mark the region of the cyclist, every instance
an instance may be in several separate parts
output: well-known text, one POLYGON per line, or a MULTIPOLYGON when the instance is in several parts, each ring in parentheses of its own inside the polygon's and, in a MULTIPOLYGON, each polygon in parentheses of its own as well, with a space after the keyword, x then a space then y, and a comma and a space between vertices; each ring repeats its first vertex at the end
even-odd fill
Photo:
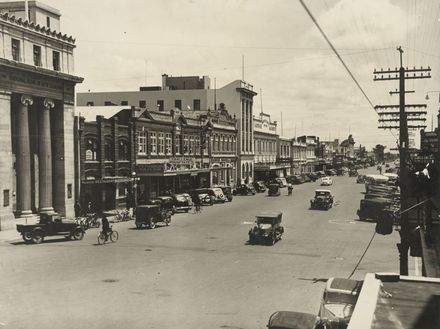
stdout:
POLYGON ((110 231, 110 227, 109 222, 106 216, 107 215, 103 215, 101 220, 102 224, 102 232, 104 233, 105 237, 105 241, 108 241, 108 239, 110 231))

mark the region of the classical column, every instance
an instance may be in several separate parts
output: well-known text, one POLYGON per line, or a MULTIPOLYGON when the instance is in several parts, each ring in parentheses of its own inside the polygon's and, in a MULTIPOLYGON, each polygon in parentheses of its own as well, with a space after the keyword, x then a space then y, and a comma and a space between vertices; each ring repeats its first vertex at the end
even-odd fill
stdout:
POLYGON ((39 163, 39 213, 48 213, 53 212, 52 195, 52 159, 51 140, 50 117, 50 110, 54 108, 54 101, 46 98, 43 102, 43 106, 40 108, 39 117, 39 132, 38 145, 39 151, 38 155, 39 163))
POLYGON ((17 209, 21 217, 28 217, 32 215, 31 206, 31 170, 29 125, 28 118, 28 114, 29 106, 33 105, 33 100, 30 96, 22 95, 20 101, 17 112, 17 136, 16 159, 17 192, 17 209))

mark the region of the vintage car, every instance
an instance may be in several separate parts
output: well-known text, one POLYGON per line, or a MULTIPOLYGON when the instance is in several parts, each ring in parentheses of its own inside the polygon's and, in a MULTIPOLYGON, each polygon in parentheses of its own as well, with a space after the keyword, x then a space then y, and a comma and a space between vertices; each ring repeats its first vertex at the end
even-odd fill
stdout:
POLYGON ((152 198, 146 201, 146 204, 149 205, 158 205, 162 207, 164 209, 166 209, 170 211, 174 214, 176 210, 175 211, 175 206, 174 202, 173 197, 169 196, 157 196, 159 197, 152 198))
POLYGON ((268 196, 279 196, 280 194, 280 188, 278 184, 274 183, 273 183, 269 185, 268 190, 268 196))
POLYGON ((140 229, 145 226, 150 229, 154 229, 156 227, 156 223, 163 222, 167 227, 171 221, 172 212, 169 210, 163 208, 159 205, 141 205, 136 207, 136 217, 135 222, 136 228, 140 229))
POLYGON ((300 175, 293 175, 288 177, 288 182, 292 184, 297 185, 301 184, 305 182, 304 178, 300 175))
POLYGON ((224 195, 223 190, 219 187, 212 187, 214 188, 210 188, 207 190, 211 190, 213 193, 214 199, 213 201, 216 203, 225 203, 227 200, 226 196, 224 195))
POLYGON ((312 314, 293 311, 277 311, 270 316, 267 327, 269 329, 315 329, 320 324, 320 320, 318 316, 312 314))
POLYGON ((282 212, 270 212, 266 213, 261 213, 256 216, 256 224, 249 232, 249 244, 261 243, 265 243, 269 245, 274 245, 276 241, 280 240, 285 229, 281 226, 282 216, 282 212))
POLYGON ((337 174, 336 170, 332 169, 327 169, 326 171, 325 169, 325 174, 328 176, 336 176, 337 174))
POLYGON ((346 328, 349 322, 357 301, 360 291, 361 291, 363 282, 355 280, 342 278, 329 278, 326 284, 321 302, 318 316, 322 320, 324 320, 326 324, 326 328, 346 328))
POLYGON ((214 204, 215 196, 213 191, 208 188, 199 188, 201 189, 196 189, 187 191, 190 195, 192 199, 194 204, 207 205, 212 205, 214 204))
POLYGON ((240 184, 242 185, 237 185, 236 189, 233 192, 234 195, 255 195, 256 192, 254 187, 250 184, 240 184))
POLYGON ((311 180, 311 179, 307 173, 303 173, 302 175, 301 173, 301 176, 304 182, 310 182, 311 180))
POLYGON ((365 175, 358 175, 356 179, 356 183, 365 183, 365 175))
POLYGON ((369 219, 375 221, 383 217, 388 217, 389 213, 391 213, 398 209, 397 204, 391 200, 383 198, 375 198, 371 199, 366 199, 360 200, 360 207, 357 211, 357 214, 360 220, 365 220, 369 219))
POLYGON ((278 177, 274 179, 276 180, 275 181, 279 184, 279 187, 284 188, 282 187, 287 187, 288 182, 287 182, 286 178, 282 177, 278 177))
POLYGON ((264 181, 257 181, 253 183, 254 189, 255 187, 256 192, 261 193, 266 191, 266 187, 264 181))
POLYGON ((191 196, 187 193, 182 193, 178 194, 174 194, 172 197, 174 202, 174 207, 175 211, 183 211, 188 212, 193 206, 193 202, 191 196))
POLYGON ((323 171, 317 171, 316 173, 319 179, 320 178, 326 176, 325 172, 323 171))
POLYGON ((316 172, 313 172, 305 174, 310 178, 311 181, 315 182, 319 177, 317 173, 316 172))
POLYGON ((340 168, 336 170, 336 175, 339 176, 344 176, 345 172, 346 171, 342 168, 340 168))
POLYGON ((388 177, 388 185, 392 185, 396 186, 399 181, 399 175, 395 173, 387 172, 383 174, 383 176, 388 177))
POLYGON ((35 224, 17 224, 16 227, 17 231, 22 235, 23 240, 27 243, 32 242, 36 244, 43 242, 44 238, 48 236, 63 235, 68 239, 81 240, 84 236, 85 228, 78 224, 76 221, 63 218, 58 214, 54 213, 55 214, 41 214, 40 217, 39 223, 35 224))
POLYGON ((322 209, 327 210, 331 208, 333 204, 333 197, 330 190, 317 189, 316 191, 315 189, 315 194, 314 199, 310 200, 310 205, 311 209, 322 209))
POLYGON ((358 173, 356 169, 350 169, 349 173, 349 177, 354 177, 358 176, 358 173))
POLYGON ((331 177, 326 176, 321 178, 321 182, 320 185, 323 186, 329 186, 333 184, 333 181, 331 177))
POLYGON ((232 189, 230 186, 219 186, 219 188, 221 188, 225 197, 226 197, 227 201, 231 202, 233 200, 233 196, 232 189))

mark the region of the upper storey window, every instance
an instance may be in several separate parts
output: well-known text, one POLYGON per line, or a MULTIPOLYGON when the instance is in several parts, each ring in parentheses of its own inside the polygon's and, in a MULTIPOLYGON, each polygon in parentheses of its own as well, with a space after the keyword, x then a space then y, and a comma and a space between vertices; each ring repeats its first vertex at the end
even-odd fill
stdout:
POLYGON ((20 41, 16 39, 11 39, 12 49, 12 59, 16 61, 20 61, 20 41))
POLYGON ((57 51, 53 51, 53 69, 56 71, 60 71, 60 53, 57 51))
POLYGON ((50 25, 51 21, 50 23, 50 18, 48 15, 46 18, 46 25, 49 29, 50 27, 51 23, 50 25))
POLYGON ((41 47, 39 46, 34 45, 33 48, 33 55, 34 65, 37 66, 41 66, 41 47))

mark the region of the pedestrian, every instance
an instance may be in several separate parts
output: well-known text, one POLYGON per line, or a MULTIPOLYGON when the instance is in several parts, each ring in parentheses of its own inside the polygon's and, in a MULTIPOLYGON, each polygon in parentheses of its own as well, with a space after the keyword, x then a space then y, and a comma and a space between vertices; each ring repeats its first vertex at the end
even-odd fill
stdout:
POLYGON ((75 203, 74 207, 75 217, 80 217, 81 215, 81 206, 79 201, 77 200, 75 203))
POLYGON ((92 208, 92 203, 90 200, 87 205, 86 213, 89 214, 93 213, 92 208))

